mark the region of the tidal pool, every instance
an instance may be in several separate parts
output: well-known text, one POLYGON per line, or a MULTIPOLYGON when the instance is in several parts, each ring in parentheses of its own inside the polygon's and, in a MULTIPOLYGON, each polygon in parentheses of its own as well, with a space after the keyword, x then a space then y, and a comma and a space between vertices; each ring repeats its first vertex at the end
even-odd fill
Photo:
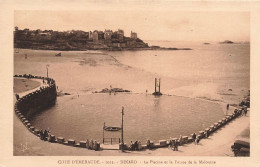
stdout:
MULTIPOLYGON (((212 102, 199 99, 164 95, 159 97, 143 94, 123 94, 88 94, 79 96, 75 95, 58 97, 55 106, 49 109, 34 115, 30 120, 35 127, 39 129, 48 129, 57 137, 61 136, 67 139, 74 139, 78 141, 89 139, 93 139, 102 142, 103 134, 103 125, 105 121, 107 126, 116 126, 121 127, 121 114, 122 106, 124 106, 124 136, 125 142, 129 143, 131 141, 140 140, 143 144, 148 138, 155 142, 162 139, 168 139, 171 137, 178 137, 181 135, 190 135, 191 133, 203 130, 224 117, 223 109, 219 104, 212 102)), ((117 132, 104 132, 105 138, 121 138, 121 131, 117 132)))

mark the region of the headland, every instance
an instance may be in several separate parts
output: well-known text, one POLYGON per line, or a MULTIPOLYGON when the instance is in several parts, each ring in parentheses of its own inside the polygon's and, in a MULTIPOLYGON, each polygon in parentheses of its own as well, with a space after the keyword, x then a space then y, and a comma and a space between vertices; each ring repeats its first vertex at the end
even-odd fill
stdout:
POLYGON ((157 46, 150 46, 141 39, 137 37, 137 33, 131 31, 130 37, 125 36, 124 30, 118 29, 117 31, 113 31, 109 29, 102 31, 97 30, 85 32, 85 31, 80 30, 62 31, 64 32, 49 30, 41 30, 39 29, 35 30, 25 29, 21 30, 17 27, 15 27, 14 36, 14 47, 17 48, 27 49, 42 50, 58 50, 69 51, 100 50, 114 51, 133 50, 191 50, 191 48, 179 48, 171 47, 169 48, 157 46))

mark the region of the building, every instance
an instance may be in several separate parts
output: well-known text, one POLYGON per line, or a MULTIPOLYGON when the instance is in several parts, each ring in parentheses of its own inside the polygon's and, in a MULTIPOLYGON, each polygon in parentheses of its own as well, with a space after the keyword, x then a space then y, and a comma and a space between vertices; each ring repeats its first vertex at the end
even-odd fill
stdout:
POLYGON ((104 39, 104 32, 102 31, 98 31, 98 40, 100 40, 104 39))
POLYGON ((106 29, 104 33, 104 39, 107 40, 111 39, 113 33, 112 30, 107 29, 109 30, 106 29))
POLYGON ((94 42, 98 42, 98 31, 96 29, 92 34, 92 38, 94 42))
POLYGON ((51 40, 51 33, 49 32, 42 32, 37 35, 39 35, 41 39, 50 40, 51 40))
POLYGON ((118 38, 121 42, 124 38, 124 31, 120 29, 118 29, 117 34, 117 40, 118 38))
POLYGON ((92 35, 93 37, 93 41, 95 42, 99 42, 99 41, 104 39, 104 32, 95 30, 92 35))
POLYGON ((137 39, 137 33, 131 31, 131 36, 130 34, 131 39, 137 39))
POLYGON ((93 34, 91 30, 89 33, 89 38, 87 39, 92 40, 93 40, 93 34))

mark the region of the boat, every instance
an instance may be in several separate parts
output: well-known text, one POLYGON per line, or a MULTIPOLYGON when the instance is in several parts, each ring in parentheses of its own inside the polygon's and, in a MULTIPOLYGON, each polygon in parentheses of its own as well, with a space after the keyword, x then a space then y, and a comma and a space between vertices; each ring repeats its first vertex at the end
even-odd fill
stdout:
POLYGON ((61 55, 61 53, 57 53, 59 54, 55 54, 55 56, 60 57, 61 55))

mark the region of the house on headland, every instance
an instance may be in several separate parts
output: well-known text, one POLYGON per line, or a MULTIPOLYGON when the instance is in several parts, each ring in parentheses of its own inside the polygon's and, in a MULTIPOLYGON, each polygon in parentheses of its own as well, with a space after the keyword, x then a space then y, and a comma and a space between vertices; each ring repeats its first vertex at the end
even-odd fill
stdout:
POLYGON ((112 34, 113 34, 112 30, 106 29, 105 28, 104 35, 104 39, 106 40, 110 40, 112 38, 112 34))
POLYGON ((131 31, 130 37, 132 38, 130 39, 137 39, 137 33, 131 31))
POLYGON ((120 29, 118 29, 117 34, 117 40, 118 38, 121 42, 124 38, 124 31, 120 29))
POLYGON ((104 32, 103 31, 99 31, 95 30, 93 33, 93 42, 97 42, 95 43, 99 42, 99 41, 104 39, 104 32))

